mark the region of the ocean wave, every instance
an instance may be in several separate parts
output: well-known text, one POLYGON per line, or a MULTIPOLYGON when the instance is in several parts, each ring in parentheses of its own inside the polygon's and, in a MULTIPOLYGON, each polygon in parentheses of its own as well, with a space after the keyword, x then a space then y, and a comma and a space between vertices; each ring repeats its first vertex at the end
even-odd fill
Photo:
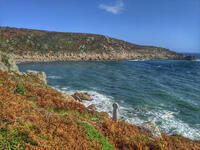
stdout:
MULTIPOLYGON (((178 113, 176 112, 172 112, 164 110, 161 110, 157 111, 151 111, 147 112, 147 114, 151 114, 151 117, 148 117, 147 121, 151 121, 155 122, 158 126, 161 132, 168 133, 166 134, 171 135, 178 134, 191 139, 195 140, 199 140, 200 138, 200 130, 196 128, 191 127, 186 123, 185 123, 181 120, 175 117, 174 114, 178 113)), ((144 120, 136 117, 136 116, 133 118, 127 118, 125 117, 125 121, 130 122, 128 123, 139 125, 142 123, 147 122, 144 120)), ((126 114, 122 115, 124 116, 126 116, 126 114)))
MULTIPOLYGON (((140 125, 145 122, 150 121, 157 122, 158 126, 162 133, 163 132, 167 133, 169 135, 178 134, 194 140, 200 139, 200 130, 196 128, 191 127, 186 123, 174 116, 180 112, 175 112, 163 110, 155 110, 153 111, 148 109, 144 107, 138 108, 136 110, 130 106, 125 103, 122 103, 119 107, 119 119, 127 121, 129 123, 134 124, 139 126, 140 125), (146 118, 138 117, 142 115, 140 114, 146 115, 146 118)), ((97 111, 102 112, 100 111, 107 112, 111 118, 112 116, 112 109, 113 111, 112 104, 116 101, 114 101, 113 97, 104 95, 99 93, 95 91, 91 91, 84 90, 78 92, 86 92, 90 94, 93 99, 93 101, 83 101, 82 104, 83 104, 87 107, 90 105, 94 105, 97 109, 97 111)), ((62 88, 56 87, 57 90, 70 94, 74 94, 77 90, 73 90, 68 87, 62 88)))
MULTIPOLYGON (((91 95, 89 96, 91 96, 93 100, 91 101, 84 101, 81 103, 87 107, 90 105, 94 105, 97 109, 97 111, 102 112, 100 111, 107 112, 111 117, 112 115, 112 105, 114 102, 114 101, 111 96, 106 96, 97 92, 93 91, 85 91, 83 90, 78 92, 85 92, 89 94, 91 95)), ((57 90, 71 95, 75 93, 76 91, 77 90, 72 90, 68 87, 64 88, 66 89, 62 88, 56 88, 57 90)))

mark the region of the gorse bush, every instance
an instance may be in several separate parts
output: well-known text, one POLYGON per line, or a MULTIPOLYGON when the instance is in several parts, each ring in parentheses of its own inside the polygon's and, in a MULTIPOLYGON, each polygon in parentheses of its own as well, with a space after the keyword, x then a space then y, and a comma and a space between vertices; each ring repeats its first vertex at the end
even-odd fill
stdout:
POLYGON ((14 89, 14 94, 18 93, 22 95, 25 95, 26 93, 26 89, 22 83, 18 83, 16 87, 14 89))

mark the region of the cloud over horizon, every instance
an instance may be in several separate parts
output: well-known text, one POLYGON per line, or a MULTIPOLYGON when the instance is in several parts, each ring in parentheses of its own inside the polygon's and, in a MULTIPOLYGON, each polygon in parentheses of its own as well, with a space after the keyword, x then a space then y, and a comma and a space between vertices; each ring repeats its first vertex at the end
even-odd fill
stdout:
POLYGON ((111 5, 101 4, 100 3, 99 8, 103 9, 108 12, 115 14, 117 14, 121 13, 121 12, 124 8, 124 4, 123 0, 116 0, 115 4, 111 5))

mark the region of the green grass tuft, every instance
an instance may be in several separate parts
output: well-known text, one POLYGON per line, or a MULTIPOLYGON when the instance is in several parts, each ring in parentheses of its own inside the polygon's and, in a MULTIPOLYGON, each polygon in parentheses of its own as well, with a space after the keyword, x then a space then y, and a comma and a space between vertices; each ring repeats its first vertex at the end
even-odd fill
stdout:
POLYGON ((81 122, 82 123, 78 123, 78 126, 82 125, 85 129, 87 132, 88 141, 89 140, 94 139, 102 145, 102 150, 114 150, 115 148, 107 141, 106 137, 105 137, 97 130, 92 126, 87 123, 81 122))
POLYGON ((26 148, 26 143, 32 143, 32 142, 28 136, 28 133, 24 131, 22 132, 20 132, 18 128, 9 129, 5 128, 1 128, 0 131, 0 149, 9 150, 22 150, 26 148))
POLYGON ((63 115, 67 114, 67 111, 63 109, 53 108, 48 108, 48 112, 52 112, 57 113, 61 115, 63 115))
POLYGON ((52 135, 53 140, 54 139, 56 135, 57 129, 57 127, 56 127, 53 132, 52 135))

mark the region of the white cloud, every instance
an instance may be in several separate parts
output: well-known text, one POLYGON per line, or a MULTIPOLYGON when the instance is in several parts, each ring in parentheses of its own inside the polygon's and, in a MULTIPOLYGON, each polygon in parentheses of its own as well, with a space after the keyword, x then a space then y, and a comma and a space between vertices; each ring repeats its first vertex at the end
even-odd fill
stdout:
POLYGON ((116 0, 115 4, 113 5, 100 4, 99 7, 100 8, 106 10, 108 12, 110 12, 114 14, 118 14, 122 12, 121 11, 124 9, 124 5, 123 0, 116 0))

